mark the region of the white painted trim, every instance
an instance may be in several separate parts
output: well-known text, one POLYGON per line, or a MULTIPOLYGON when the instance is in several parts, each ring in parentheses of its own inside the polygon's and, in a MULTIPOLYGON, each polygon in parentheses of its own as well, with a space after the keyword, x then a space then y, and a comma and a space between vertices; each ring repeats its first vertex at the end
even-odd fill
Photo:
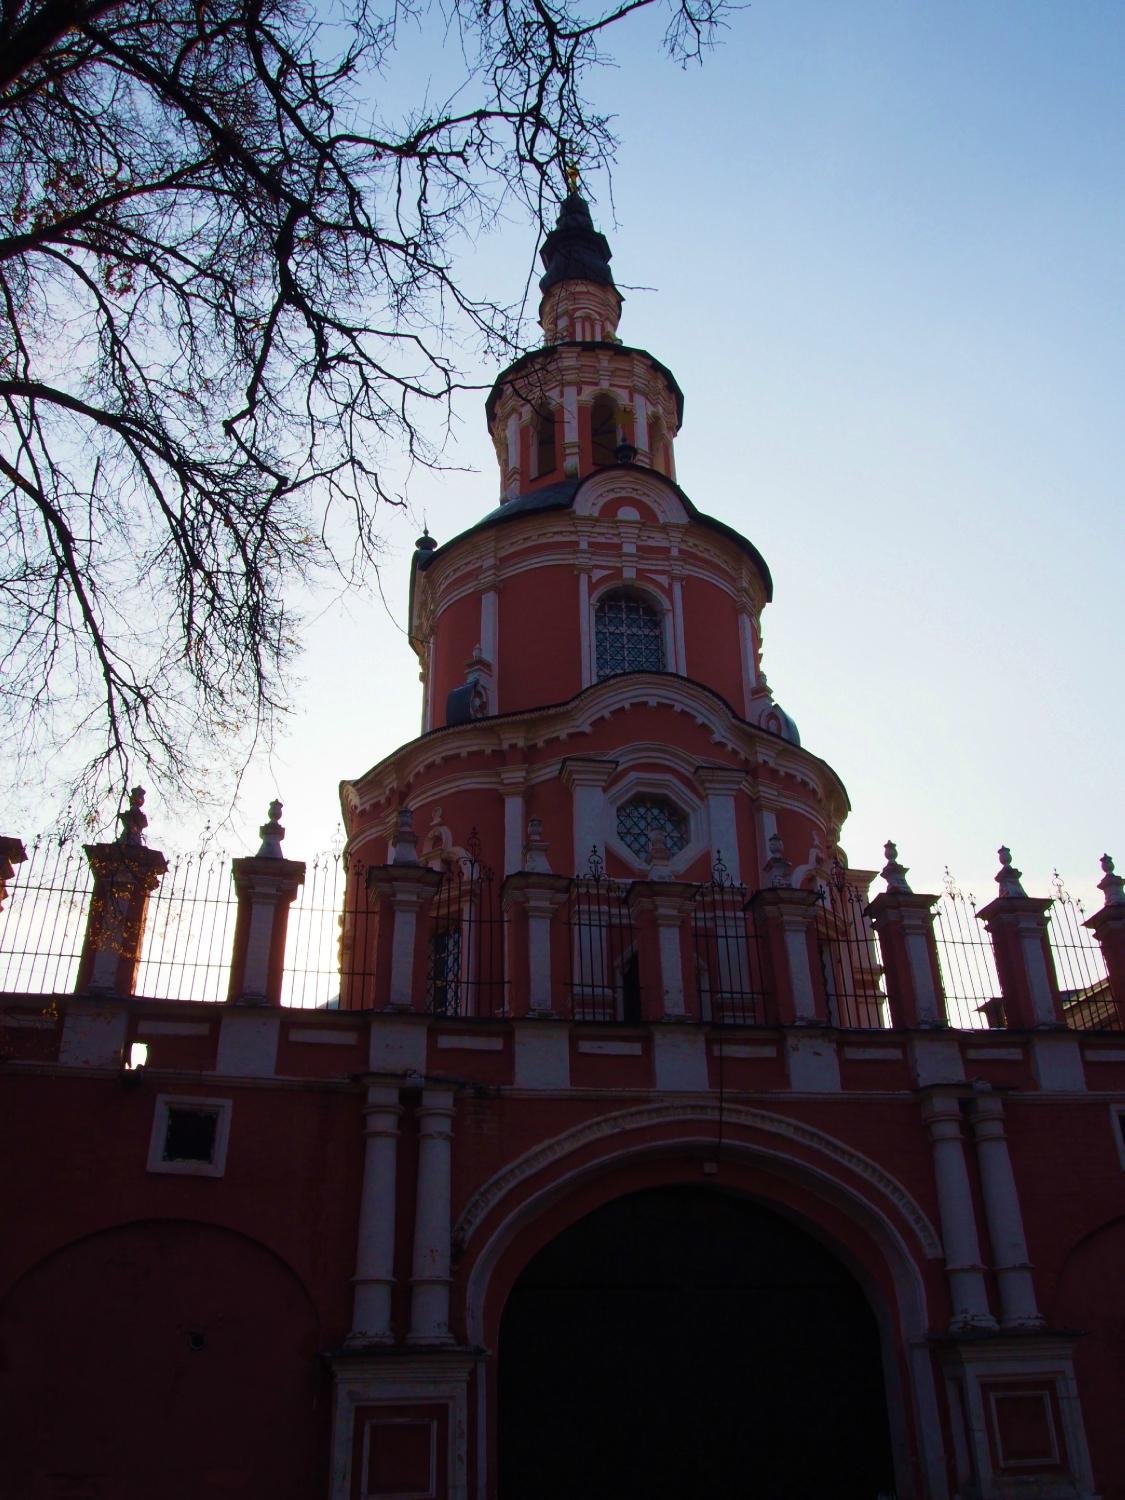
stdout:
POLYGON ((291 1027, 287 1034, 287 1040, 295 1043, 346 1046, 352 1046, 359 1042, 361 1034, 357 1031, 349 1031, 322 1029, 310 1027, 291 1027))
MULTIPOLYGON (((841 1166, 873 1185, 910 1224, 923 1254, 931 1260, 942 1256, 942 1242, 930 1219, 905 1186, 878 1164, 843 1141, 801 1121, 744 1106, 706 1101, 640 1105, 587 1121, 522 1154, 504 1167, 478 1189, 461 1213, 454 1233, 459 1242, 466 1244, 495 1206, 529 1178, 599 1141, 619 1141, 629 1133, 667 1124, 716 1123, 720 1117, 729 1124, 813 1149, 833 1164, 822 1175, 838 1184, 841 1166)), ((779 1145, 775 1153, 793 1160, 791 1146, 779 1145)), ((628 1156, 632 1152, 624 1147, 610 1156, 628 1156)), ((697 1144, 709 1145, 705 1138, 686 1137, 697 1144)), ((666 1143, 659 1140, 651 1149, 662 1149, 666 1143)), ((762 1154, 775 1154, 773 1149, 762 1148, 762 1154)), ((743 1142, 745 1149, 759 1150, 743 1142)), ((732 1148, 740 1143, 731 1137, 732 1148)))
POLYGON ((138 1036, 153 1036, 157 1035, 176 1036, 192 1036, 209 1035, 212 1027, 206 1022, 184 1022, 140 1019, 136 1028, 138 1036))
POLYGON ((466 1034, 438 1034, 435 1044, 439 1050, 458 1050, 502 1052, 504 1048, 503 1038, 498 1036, 481 1036, 466 1034))
POLYGON ((187 1095, 160 1095, 156 1097, 146 1165, 147 1172, 217 1178, 224 1175, 229 1140, 232 1099, 187 1095), (170 1111, 177 1108, 215 1115, 217 1122, 211 1161, 164 1160, 164 1147, 170 1111))

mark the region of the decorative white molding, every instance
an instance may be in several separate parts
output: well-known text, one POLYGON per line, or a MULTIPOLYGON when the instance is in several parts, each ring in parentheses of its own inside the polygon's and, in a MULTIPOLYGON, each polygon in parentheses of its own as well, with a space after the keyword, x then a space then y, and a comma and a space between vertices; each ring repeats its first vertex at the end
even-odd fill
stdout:
MULTIPOLYGON (((503 1197, 535 1175, 594 1143, 668 1124, 717 1123, 721 1115, 718 1103, 686 1102, 648 1105, 600 1117, 564 1133, 524 1154, 492 1177, 473 1195, 457 1222, 454 1236, 458 1243, 466 1244, 503 1197)), ((894 1205, 901 1217, 908 1222, 927 1258, 936 1259, 942 1256, 942 1245, 934 1226, 908 1190, 873 1160, 815 1127, 764 1111, 726 1104, 721 1114, 725 1131, 735 1127, 775 1136, 817 1152, 866 1181, 894 1205)))

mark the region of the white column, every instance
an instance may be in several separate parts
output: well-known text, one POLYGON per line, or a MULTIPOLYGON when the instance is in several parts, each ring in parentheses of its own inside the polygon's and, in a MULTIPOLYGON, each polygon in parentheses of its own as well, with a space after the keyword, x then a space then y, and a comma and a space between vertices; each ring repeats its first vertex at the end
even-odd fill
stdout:
POLYGON ((453 1342, 449 1326, 451 1244, 451 1153, 453 1109, 453 1090, 427 1087, 423 1090, 418 1112, 419 1130, 416 1203, 412 1271, 411 1324, 407 1342, 417 1344, 447 1344, 453 1342))
POLYGON ((392 1342, 391 1309, 395 1239, 395 1217, 398 1122, 401 1112, 396 1088, 374 1084, 368 1087, 364 1116, 365 1150, 358 1233, 352 1328, 348 1341, 351 1345, 392 1342))
POLYGON ((564 449, 563 456, 564 472, 569 475, 577 475, 580 464, 578 412, 578 399, 577 386, 568 383, 563 390, 563 435, 564 449))
POLYGON ((947 1273, 953 1310, 949 1331, 954 1334, 977 1329, 996 1330, 996 1321, 990 1312, 976 1226, 974 1208, 964 1153, 962 1120, 958 1096, 944 1093, 933 1093, 924 1100, 922 1113, 930 1135, 947 1273))
POLYGON ((495 586, 495 575, 490 567, 488 576, 482 579, 480 626, 480 638, 481 654, 491 667, 491 679, 485 683, 488 691, 490 713, 499 712, 498 690, 499 686, 499 645, 498 592, 495 586))
POLYGON ((646 463, 651 464, 651 456, 649 448, 647 401, 644 395, 638 392, 634 396, 634 442, 646 463))
POLYGON ((738 884, 741 878, 736 816, 735 798, 746 782, 743 771, 724 767, 700 766, 695 769, 694 778, 706 795, 708 827, 712 864, 720 858, 732 880, 738 884))
POLYGON ((651 898, 657 932, 661 977, 662 1007, 664 1018, 683 1018, 686 1013, 681 948, 680 927, 686 907, 683 895, 663 897, 658 889, 653 891, 651 898))
POLYGON ((757 684, 756 653, 752 618, 745 606, 739 612, 739 633, 744 696, 744 715, 749 717, 753 692, 757 684))
POLYGON ((579 633, 581 660, 580 666, 582 686, 587 687, 593 683, 595 670, 592 635, 592 624, 590 606, 590 584, 588 567, 580 565, 578 569, 579 599, 579 633))
POLYGON ((978 1093, 971 1102, 970 1111, 981 1181, 982 1194, 1001 1302, 1001 1326, 1007 1329, 1043 1327, 1045 1322, 1038 1309, 1031 1266, 1029 1260, 1016 1184, 1005 1134, 1002 1097, 994 1093, 978 1093))
POLYGON ((673 628, 675 659, 674 670, 682 675, 688 675, 686 659, 686 651, 683 610, 683 585, 681 576, 672 576, 673 628))
POLYGON ((525 824, 524 791, 526 783, 526 769, 521 766, 500 768, 499 776, 501 792, 504 802, 504 876, 523 869, 523 843, 525 824))
POLYGON ((617 768, 618 762, 568 757, 562 764, 560 775, 572 794, 573 855, 575 870, 580 872, 584 869, 592 847, 596 846, 600 855, 605 858, 606 820, 604 787, 617 768))
POLYGON ((553 1000, 551 954, 551 927, 555 911, 565 898, 565 890, 528 891, 527 903, 529 980, 529 1013, 536 1016, 550 1016, 553 1012, 553 1000))

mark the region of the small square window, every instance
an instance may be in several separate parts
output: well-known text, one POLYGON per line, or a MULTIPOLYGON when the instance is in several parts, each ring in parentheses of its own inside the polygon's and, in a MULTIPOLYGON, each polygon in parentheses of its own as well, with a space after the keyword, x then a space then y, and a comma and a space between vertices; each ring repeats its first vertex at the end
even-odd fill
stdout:
POLYGON ((223 1176, 228 1141, 231 1100, 185 1096, 179 1097, 160 1095, 156 1102, 147 1166, 149 1171, 202 1176, 223 1176))
POLYGON ((211 1109, 194 1109, 172 1106, 167 1111, 163 1158, 165 1162, 185 1161, 213 1163, 219 1119, 218 1111, 211 1109))

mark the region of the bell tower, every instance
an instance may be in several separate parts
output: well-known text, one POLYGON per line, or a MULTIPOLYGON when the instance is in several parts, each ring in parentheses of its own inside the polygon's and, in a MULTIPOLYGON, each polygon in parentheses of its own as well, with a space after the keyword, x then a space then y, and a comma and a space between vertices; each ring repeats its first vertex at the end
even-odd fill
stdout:
POLYGON ((649 352, 622 342, 617 332, 623 301, 610 270, 611 249, 573 187, 543 245, 540 316, 545 341, 499 374, 485 405, 500 470, 499 506, 443 545, 421 537, 413 562, 410 630, 424 678, 423 735, 341 790, 352 850, 372 865, 389 858, 404 808, 411 814, 422 862, 476 833, 487 860, 507 877, 526 868, 529 820, 534 819, 552 870, 571 876, 594 854, 613 878, 644 880, 655 866, 674 879, 708 879, 716 864, 755 887, 764 881, 779 838, 799 879, 820 878, 848 808, 844 789, 828 765, 801 748, 795 725, 774 700, 760 667, 761 615, 773 592, 768 567, 751 541, 698 509, 675 480, 674 442, 684 416, 684 397, 671 371, 649 352))

